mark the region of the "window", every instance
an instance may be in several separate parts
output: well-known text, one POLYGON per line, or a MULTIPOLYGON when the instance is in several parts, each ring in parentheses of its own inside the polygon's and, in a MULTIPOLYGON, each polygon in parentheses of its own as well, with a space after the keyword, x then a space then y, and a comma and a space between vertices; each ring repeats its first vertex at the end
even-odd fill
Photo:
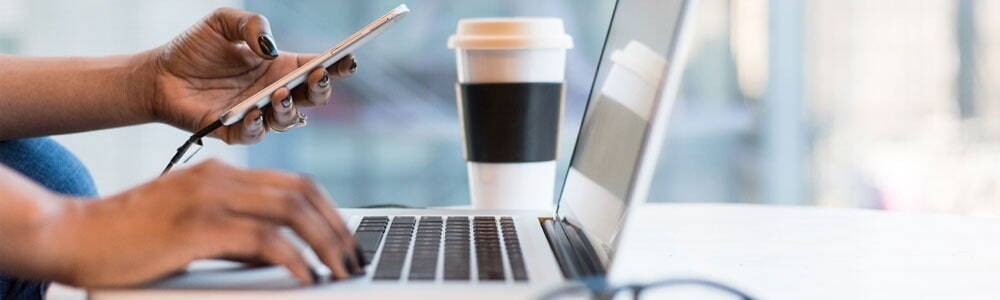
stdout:
MULTIPOLYGON (((992 1, 820 0, 815 1, 701 0, 696 12, 691 54, 664 153, 650 195, 651 201, 775 203, 997 215, 1000 211, 1000 102, 995 100, 1000 89, 988 80, 1000 73, 1000 3, 992 1)), ((308 111, 311 125, 285 134, 272 134, 259 145, 233 148, 214 141, 197 158, 221 157, 235 164, 311 173, 345 208, 392 203, 418 207, 468 204, 467 182, 454 99, 454 53, 444 45, 459 18, 503 16, 554 16, 563 18, 577 46, 570 52, 567 74, 566 116, 560 146, 560 172, 566 170, 614 1, 445 0, 410 2, 413 13, 401 24, 358 52, 359 74, 336 83, 332 105, 308 111)), ((291 51, 321 51, 400 2, 384 0, 360 1, 118 1, 0 0, 0 52, 22 55, 109 55, 142 51, 164 43, 218 6, 235 6, 259 12, 269 17, 280 49, 291 51)), ((58 137, 89 166, 103 195, 114 193, 157 176, 158 171, 187 134, 160 124, 58 137)))

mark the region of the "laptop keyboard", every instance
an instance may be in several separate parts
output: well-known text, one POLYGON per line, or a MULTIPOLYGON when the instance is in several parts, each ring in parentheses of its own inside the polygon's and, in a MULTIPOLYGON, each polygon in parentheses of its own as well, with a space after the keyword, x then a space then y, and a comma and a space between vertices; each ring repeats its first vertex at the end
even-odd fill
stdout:
POLYGON ((424 216, 420 217, 408 216, 365 216, 354 234, 366 261, 370 262, 378 256, 373 279, 377 281, 399 281, 405 276, 410 281, 433 281, 439 278, 448 281, 473 281, 472 261, 475 261, 475 279, 485 282, 503 282, 509 278, 515 281, 528 281, 527 274, 519 239, 512 218, 508 217, 478 216, 472 218, 464 216, 424 216), (505 272, 505 265, 510 268, 505 272))

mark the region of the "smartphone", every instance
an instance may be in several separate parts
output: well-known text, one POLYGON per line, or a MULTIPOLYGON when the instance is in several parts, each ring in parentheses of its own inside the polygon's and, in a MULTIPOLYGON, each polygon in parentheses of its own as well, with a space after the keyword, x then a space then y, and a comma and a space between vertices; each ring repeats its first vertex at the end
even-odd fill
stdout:
POLYGON ((226 127, 239 121, 254 108, 262 108, 271 102, 270 96, 281 87, 292 89, 305 81, 309 72, 321 66, 325 69, 377 36, 391 25, 404 17, 411 10, 403 3, 353 34, 346 39, 275 82, 222 113, 220 120, 226 127))

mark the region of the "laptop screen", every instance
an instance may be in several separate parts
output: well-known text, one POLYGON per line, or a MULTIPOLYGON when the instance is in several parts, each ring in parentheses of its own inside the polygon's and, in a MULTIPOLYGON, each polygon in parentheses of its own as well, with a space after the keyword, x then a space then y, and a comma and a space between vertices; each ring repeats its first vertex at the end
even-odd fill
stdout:
POLYGON ((644 200, 651 175, 643 177, 643 170, 651 170, 656 164, 662 136, 655 136, 654 125, 665 122, 676 91, 663 81, 668 73, 671 81, 677 81, 681 65, 674 52, 676 36, 680 35, 681 22, 688 7, 685 0, 619 0, 615 8, 574 152, 560 198, 557 214, 574 226, 581 227, 602 255, 609 254, 623 222, 628 205, 644 200))

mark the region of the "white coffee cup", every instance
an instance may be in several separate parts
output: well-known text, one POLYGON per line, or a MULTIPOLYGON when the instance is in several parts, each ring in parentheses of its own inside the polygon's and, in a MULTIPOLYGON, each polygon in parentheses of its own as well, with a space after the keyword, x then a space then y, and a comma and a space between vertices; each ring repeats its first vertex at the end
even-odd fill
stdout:
POLYGON ((552 210, 554 199, 558 134, 562 116, 566 53, 573 45, 572 38, 565 33, 562 21, 556 18, 490 18, 459 20, 456 34, 449 38, 448 47, 456 50, 458 81, 457 89, 459 110, 473 207, 481 209, 529 209, 552 210))

